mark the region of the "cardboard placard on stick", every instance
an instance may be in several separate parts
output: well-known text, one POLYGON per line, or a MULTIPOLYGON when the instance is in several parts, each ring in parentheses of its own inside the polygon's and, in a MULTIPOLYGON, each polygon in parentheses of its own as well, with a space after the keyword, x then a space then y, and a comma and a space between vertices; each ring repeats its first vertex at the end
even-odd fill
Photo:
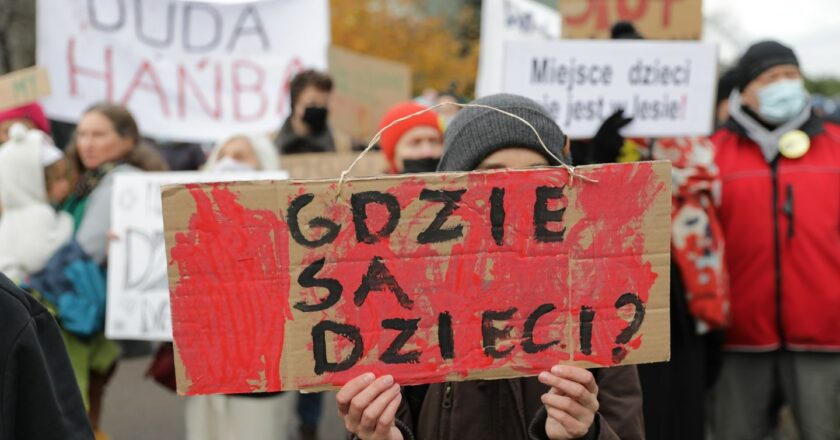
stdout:
POLYGON ((669 356, 670 164, 666 161, 579 167, 576 172, 598 183, 591 183, 560 168, 410 175, 346 180, 339 189, 337 180, 166 186, 162 191, 179 393, 185 395, 336 388, 363 372, 390 373, 402 385, 534 375, 558 363, 600 367, 667 360, 669 356))
POLYGON ((43 97, 50 95, 51 91, 49 80, 47 72, 44 68, 37 66, 33 66, 0 76, 0 110, 3 110, 31 103, 43 97))
POLYGON ((644 38, 656 40, 700 40, 702 36, 702 0, 559 0, 559 9, 563 19, 562 34, 564 39, 609 39, 611 26, 618 21, 631 21, 644 38))
POLYGON ((349 134, 355 139, 371 139, 378 130, 378 125, 385 112, 394 104, 411 99, 412 76, 410 67, 405 64, 386 60, 361 54, 334 46, 329 49, 329 69, 335 83, 331 119, 333 126, 349 134))
MULTIPOLYGON (((281 167, 289 172, 291 179, 325 179, 338 178, 343 171, 348 168, 358 155, 355 151, 346 153, 311 153, 283 155, 281 161, 281 167)), ((379 151, 373 151, 365 155, 352 170, 352 176, 361 177, 377 176, 386 173, 387 165, 385 158, 379 151)))

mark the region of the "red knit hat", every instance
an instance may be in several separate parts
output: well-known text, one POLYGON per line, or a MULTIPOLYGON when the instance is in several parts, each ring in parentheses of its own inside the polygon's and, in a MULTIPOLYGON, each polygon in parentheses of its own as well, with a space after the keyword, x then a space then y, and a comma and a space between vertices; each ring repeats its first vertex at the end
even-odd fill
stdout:
MULTIPOLYGON (((428 112, 418 115, 394 125, 385 131, 381 136, 379 143, 385 156, 389 163, 392 173, 398 173, 395 161, 395 150, 398 142, 406 132, 416 127, 423 126, 431 127, 441 132, 440 122, 437 115, 433 110, 428 112)), ((423 106, 414 102, 404 102, 391 107, 384 115, 379 125, 380 130, 395 121, 399 119, 427 109, 428 107, 423 106)))
POLYGON ((31 103, 25 105, 5 110, 6 111, 0 111, 0 122, 11 119, 25 119, 29 120, 34 124, 36 128, 50 135, 50 124, 41 106, 37 103, 31 103))

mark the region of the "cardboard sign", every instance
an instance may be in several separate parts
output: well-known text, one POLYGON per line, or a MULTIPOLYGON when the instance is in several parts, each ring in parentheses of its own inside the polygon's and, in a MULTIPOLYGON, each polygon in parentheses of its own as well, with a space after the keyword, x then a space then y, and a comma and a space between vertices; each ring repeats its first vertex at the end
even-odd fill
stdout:
MULTIPOLYGON (((332 179, 340 177, 341 173, 351 165, 358 155, 357 151, 348 153, 311 153, 283 155, 281 161, 282 168, 288 171, 291 179, 332 179)), ((356 165, 351 172, 352 176, 375 176, 386 174, 387 164, 383 155, 378 151, 372 151, 365 155, 356 165)))
POLYGON ((505 91, 530 97, 544 106, 568 135, 574 138, 591 138, 604 120, 620 108, 635 119, 621 133, 628 137, 708 135, 711 131, 716 80, 716 51, 713 43, 632 41, 605 41, 511 42, 506 46, 505 91))
POLYGON ((385 112, 394 104, 411 99, 412 78, 409 65, 385 60, 360 54, 333 46, 329 51, 329 69, 334 81, 334 90, 331 112, 331 122, 333 126, 348 134, 355 139, 371 139, 378 130, 378 125, 385 112))
POLYGON ((144 135, 163 139, 201 142, 218 140, 233 132, 268 133, 278 129, 289 111, 289 82, 296 73, 307 67, 325 70, 330 36, 327 0, 241 1, 233 2, 165 0, 151 1, 37 0, 38 61, 51 72, 54 95, 43 101, 47 114, 53 119, 75 122, 93 102, 106 101, 124 104, 132 111, 144 135))
POLYGON ((234 393, 338 387, 365 371, 393 374, 398 383, 405 385, 445 381, 534 375, 558 363, 595 367, 666 360, 669 356, 670 164, 665 161, 579 168, 579 172, 599 183, 589 183, 560 168, 413 175, 355 179, 344 182, 339 193, 336 180, 167 186, 162 190, 179 392, 183 394, 234 393))
POLYGON ((34 66, 29 68, 23 69, 0 76, 0 110, 17 107, 23 105, 36 101, 41 98, 49 95, 51 92, 47 71, 39 66, 34 66))
POLYGON ((563 39, 609 39, 611 26, 618 21, 630 21, 646 39, 661 40, 700 40, 702 36, 702 0, 559 0, 559 9, 563 19, 563 39))
POLYGON ((106 323, 106 336, 113 339, 155 340, 168 341, 172 338, 166 258, 163 235, 163 220, 161 207, 160 188, 162 184, 194 182, 222 182, 240 180, 282 180, 288 177, 285 171, 273 172, 219 173, 193 172, 129 173, 116 174, 112 196, 111 229, 119 239, 110 242, 109 253, 106 323))
POLYGON ((560 38, 561 19, 558 12, 534 0, 487 0, 482 3, 481 14, 480 50, 479 65, 476 84, 476 96, 479 97, 502 92, 503 88, 504 52, 505 43, 509 41, 555 40, 560 38))

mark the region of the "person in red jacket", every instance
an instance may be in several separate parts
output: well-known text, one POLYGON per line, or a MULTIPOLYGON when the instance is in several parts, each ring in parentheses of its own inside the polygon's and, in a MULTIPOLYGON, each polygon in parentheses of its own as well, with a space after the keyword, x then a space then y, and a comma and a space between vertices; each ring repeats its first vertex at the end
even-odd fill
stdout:
POLYGON ((802 439, 840 438, 840 299, 840 127, 823 121, 812 113, 796 55, 790 48, 771 40, 752 45, 738 62, 738 85, 730 97, 730 119, 712 138, 722 182, 719 212, 726 244, 726 258, 731 280, 731 323, 726 336, 724 364, 715 394, 715 439, 763 439, 776 428, 779 407, 790 404, 802 439))

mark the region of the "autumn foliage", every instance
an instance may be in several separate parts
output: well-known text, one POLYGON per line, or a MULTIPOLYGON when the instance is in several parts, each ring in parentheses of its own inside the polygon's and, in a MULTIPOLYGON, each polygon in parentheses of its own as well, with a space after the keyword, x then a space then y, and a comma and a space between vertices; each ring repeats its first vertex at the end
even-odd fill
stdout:
POLYGON ((467 10, 455 18, 432 17, 422 13, 422 0, 330 0, 332 40, 335 45, 365 54, 408 64, 413 72, 413 90, 416 95, 430 87, 440 91, 449 90, 453 86, 455 92, 463 96, 471 96, 474 89, 478 57, 478 40, 458 36, 461 26, 475 26, 465 21, 475 21, 475 14, 467 10))

